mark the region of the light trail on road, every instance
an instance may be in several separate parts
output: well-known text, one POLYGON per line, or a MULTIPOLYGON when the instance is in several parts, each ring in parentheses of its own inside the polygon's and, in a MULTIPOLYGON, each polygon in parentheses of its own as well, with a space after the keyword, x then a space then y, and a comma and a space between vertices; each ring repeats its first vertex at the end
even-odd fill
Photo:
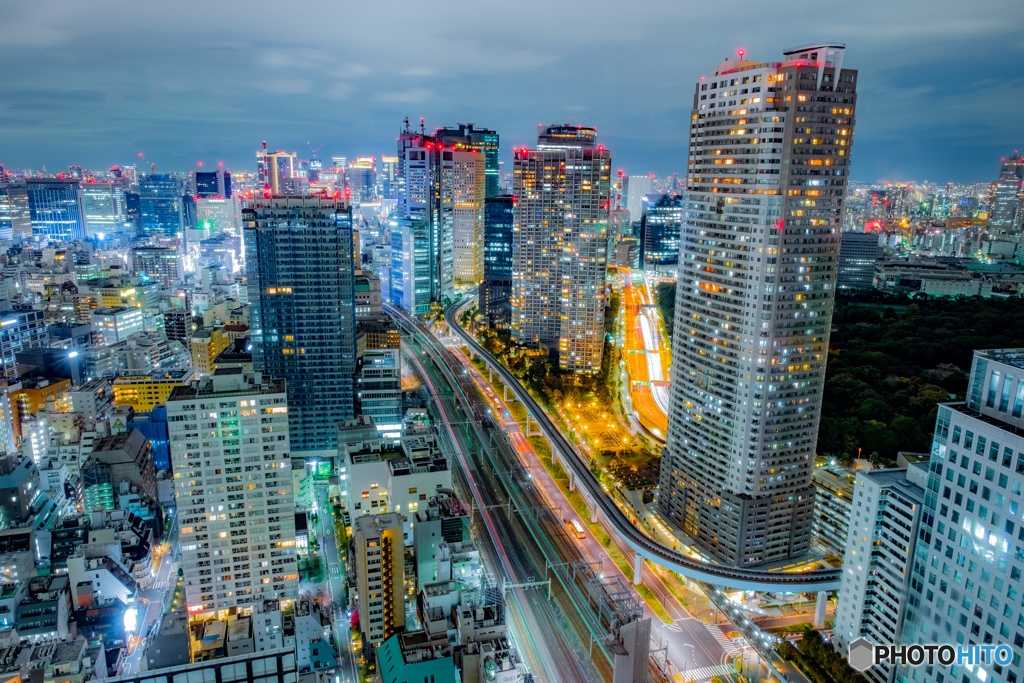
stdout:
MULTIPOLYGON (((577 664, 575 653, 563 640, 547 599, 536 600, 536 590, 514 589, 516 600, 507 602, 506 606, 518 625, 513 634, 520 647, 520 655, 529 662, 535 676, 543 672, 542 679, 554 681, 569 680, 586 681, 590 678, 577 666, 566 667, 566 664, 577 664), (542 624, 535 612, 545 617, 542 624), (522 603, 530 603, 531 609, 525 609, 522 603)), ((488 508, 490 497, 478 484, 460 442, 459 438, 433 380, 420 361, 419 354, 404 341, 415 366, 430 392, 435 397, 446 432, 461 466, 478 511, 487 529, 489 545, 494 548, 505 576, 513 583, 521 583, 536 579, 533 574, 525 573, 522 558, 511 557, 501 539, 511 538, 511 533, 488 508)), ((439 366, 443 366, 443 362, 435 358, 439 366)))

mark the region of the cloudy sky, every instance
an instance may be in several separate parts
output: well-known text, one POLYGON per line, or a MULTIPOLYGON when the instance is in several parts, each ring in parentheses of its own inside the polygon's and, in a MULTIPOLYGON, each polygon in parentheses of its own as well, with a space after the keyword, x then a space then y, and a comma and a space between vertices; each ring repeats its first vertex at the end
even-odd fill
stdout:
POLYGON ((845 66, 861 70, 852 177, 859 180, 989 181, 996 177, 999 158, 1024 145, 1024 0, 882 0, 803 2, 656 0, 505 0, 500 2, 349 0, 248 1, 47 0, 43 2, 0 1, 0 165, 59 171, 71 163, 97 169, 132 162, 141 152, 161 170, 190 170, 198 162, 224 162, 234 170, 252 169, 259 142, 309 158, 309 143, 323 146, 320 157, 392 154, 403 117, 425 118, 428 129, 467 121, 499 131, 503 149, 533 143, 537 124, 571 121, 596 126, 601 140, 614 151, 615 166, 631 174, 684 172, 693 83, 739 47, 753 60, 776 61, 784 48, 819 40, 846 42, 845 66))

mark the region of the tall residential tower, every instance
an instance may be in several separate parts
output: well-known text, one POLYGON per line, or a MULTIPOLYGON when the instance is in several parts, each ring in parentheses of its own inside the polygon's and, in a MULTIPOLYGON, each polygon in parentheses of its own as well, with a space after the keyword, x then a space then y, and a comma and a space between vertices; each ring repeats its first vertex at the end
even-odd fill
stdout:
POLYGON ((722 63, 696 84, 690 126, 690 142, 678 276, 668 436, 661 463, 660 507, 718 561, 737 566, 756 566, 806 554, 810 544, 814 494, 812 477, 834 296, 844 193, 847 184, 856 99, 857 71, 841 68, 845 47, 837 44, 817 44, 786 51, 781 62, 762 63, 740 58, 722 63))
POLYGON ((242 372, 240 368, 219 369, 209 378, 173 388, 168 398, 167 405, 185 597, 189 615, 221 613, 234 609, 247 613, 267 599, 279 599, 285 604, 295 599, 298 593, 288 407, 284 381, 242 372))
POLYGON ((292 449, 305 456, 321 451, 330 457, 336 449, 336 424, 354 417, 354 375, 356 368, 353 243, 351 209, 345 200, 316 197, 277 197, 257 200, 243 212, 244 240, 254 368, 273 377, 287 380, 292 449))
POLYGON ((565 124, 540 127, 537 149, 514 149, 513 194, 516 198, 513 231, 513 287, 510 298, 512 309, 511 327, 513 338, 524 347, 557 349, 560 368, 574 373, 593 374, 600 371, 603 352, 607 233, 610 198, 611 152, 596 142, 596 129, 565 124))

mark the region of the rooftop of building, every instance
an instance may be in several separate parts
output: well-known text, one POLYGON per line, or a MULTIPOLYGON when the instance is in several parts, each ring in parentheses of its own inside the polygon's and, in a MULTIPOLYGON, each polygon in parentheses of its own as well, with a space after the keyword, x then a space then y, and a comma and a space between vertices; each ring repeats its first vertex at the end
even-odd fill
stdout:
POLYGON ((1017 368, 1024 369, 1024 348, 1008 348, 1004 349, 988 349, 975 351, 975 356, 1012 366, 1017 368))
POLYGON ((261 373, 244 373, 241 368, 218 368, 212 375, 204 379, 177 386, 171 391, 168 402, 206 398, 237 396, 252 394, 283 394, 286 390, 286 383, 284 379, 265 378, 261 373))
POLYGON ((402 516, 394 511, 382 514, 360 516, 353 519, 353 533, 359 533, 365 538, 374 538, 378 537, 383 533, 389 530, 396 530, 400 532, 402 528, 402 516))
POLYGON ((124 376, 113 379, 113 385, 137 383, 162 382, 184 382, 189 380, 194 373, 193 369, 189 368, 183 369, 171 369, 155 373, 150 372, 143 375, 135 376, 124 376))
POLYGON ((113 464, 110 460, 111 456, 115 457, 119 454, 124 454, 128 460, 134 461, 138 454, 144 449, 148 442, 145 436, 136 428, 127 431, 102 437, 95 442, 90 458, 100 459, 108 464, 113 464))
MULTIPOLYGON (((403 640, 411 634, 395 634, 383 642, 378 648, 377 654, 381 679, 385 683, 397 683, 401 681, 421 679, 425 680, 446 681, 455 680, 456 674, 453 657, 444 657, 407 662, 405 653, 402 646, 403 640)), ((415 645, 410 642, 410 647, 415 645)))
POLYGON ((133 312, 138 312, 141 316, 141 309, 118 306, 119 307, 103 307, 94 309, 90 314, 94 316, 98 315, 105 316, 115 316, 126 313, 133 312))
POLYGON ((236 337, 215 357, 214 364, 233 363, 241 363, 252 362, 252 358, 251 343, 248 336, 244 337, 236 337))

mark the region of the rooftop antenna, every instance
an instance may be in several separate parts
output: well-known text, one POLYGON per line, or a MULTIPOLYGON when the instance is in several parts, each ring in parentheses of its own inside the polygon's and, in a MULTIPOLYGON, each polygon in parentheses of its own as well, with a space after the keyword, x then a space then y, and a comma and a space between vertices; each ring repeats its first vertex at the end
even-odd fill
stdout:
POLYGON ((425 132, 424 117, 421 117, 420 121, 421 127, 421 134, 425 136, 425 132))
POLYGON ((407 115, 404 119, 404 131, 402 131, 406 133, 410 132, 409 125, 409 118, 407 115))

